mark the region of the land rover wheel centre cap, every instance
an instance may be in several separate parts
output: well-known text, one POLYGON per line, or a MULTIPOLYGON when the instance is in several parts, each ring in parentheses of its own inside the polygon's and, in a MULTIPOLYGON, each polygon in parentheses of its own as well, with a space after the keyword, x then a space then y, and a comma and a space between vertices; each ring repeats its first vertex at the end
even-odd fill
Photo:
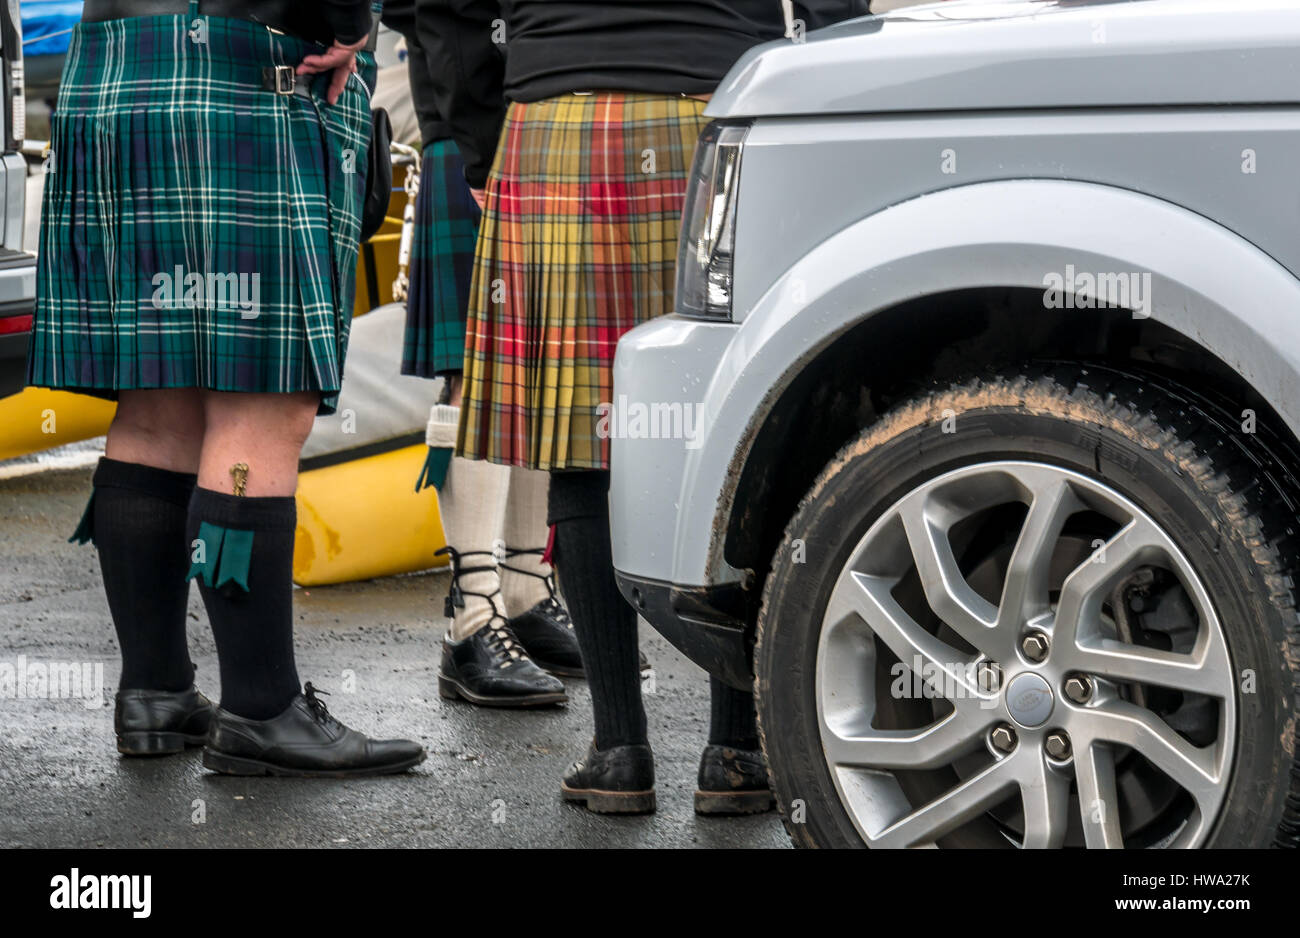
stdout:
POLYGON ((1008 711, 1013 720, 1022 727, 1031 728, 1040 726, 1046 722, 1052 714, 1054 703, 1051 689, 1046 680, 1037 673, 1027 672, 1018 675, 1009 682, 1005 694, 1005 700, 1008 711))

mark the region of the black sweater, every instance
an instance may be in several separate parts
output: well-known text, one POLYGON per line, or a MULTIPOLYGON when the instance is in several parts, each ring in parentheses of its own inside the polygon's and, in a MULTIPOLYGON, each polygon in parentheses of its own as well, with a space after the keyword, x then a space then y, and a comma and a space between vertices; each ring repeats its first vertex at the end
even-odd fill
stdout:
MULTIPOLYGON (((370 0, 323 0, 323 17, 328 24, 334 37, 344 44, 352 44, 369 34, 372 23, 370 0)), ((312 6, 309 3, 305 4, 300 2, 300 6, 312 6)))
MULTIPOLYGON (((580 90, 609 90, 675 94, 710 94, 741 54, 754 45, 786 35, 782 0, 459 0, 415 0, 415 28, 429 64, 439 111, 465 158, 467 181, 476 188, 484 185, 494 154, 506 100, 528 102, 580 90)), ((868 0, 804 0, 793 3, 793 14, 809 30, 867 13, 868 0)))
MULTIPOLYGON (((243 17, 258 22, 272 24, 289 34, 329 46, 335 39, 350 45, 369 35, 372 25, 371 0, 293 0, 289 3, 249 0, 240 6, 244 7, 243 17)), ((122 10, 111 15, 144 15, 157 9, 155 5, 134 6, 135 13, 125 12, 134 9, 130 2, 113 5, 122 10)), ((101 10, 98 19, 108 14, 101 10)))
POLYGON ((431 67, 417 34, 415 26, 415 0, 386 0, 381 18, 384 25, 402 34, 407 43, 409 81, 412 99, 418 122, 423 147, 451 136, 450 129, 437 110, 437 94, 431 67))

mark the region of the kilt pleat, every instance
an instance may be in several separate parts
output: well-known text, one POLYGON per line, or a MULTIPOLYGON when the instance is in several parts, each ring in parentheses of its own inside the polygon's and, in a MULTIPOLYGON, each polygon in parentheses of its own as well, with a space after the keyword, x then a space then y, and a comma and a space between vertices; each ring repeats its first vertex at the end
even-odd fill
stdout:
POLYGON ((465 321, 473 272, 475 244, 481 213, 464 177, 464 164, 454 141, 447 139, 429 142, 424 148, 415 216, 415 230, 410 268, 410 285, 401 369, 403 374, 432 378, 441 372, 461 370, 465 347, 465 321))
POLYGON ((28 362, 28 383, 115 398, 120 390, 187 387, 256 392, 318 391, 322 413, 332 412, 340 388, 353 302, 356 255, 369 135, 369 83, 373 83, 374 61, 365 55, 335 106, 323 100, 328 75, 313 80, 311 99, 262 89, 262 68, 296 64, 322 47, 243 20, 203 16, 200 30, 189 16, 150 16, 78 25, 74 31, 52 120, 51 165, 43 196, 35 320, 28 362))
POLYGON ((610 441, 597 432, 600 405, 612 402, 612 361, 618 339, 631 327, 671 311, 680 216, 695 143, 706 122, 703 101, 678 96, 605 92, 510 104, 487 187, 487 207, 480 228, 466 331, 463 398, 458 443, 460 455, 542 470, 607 468, 610 441))

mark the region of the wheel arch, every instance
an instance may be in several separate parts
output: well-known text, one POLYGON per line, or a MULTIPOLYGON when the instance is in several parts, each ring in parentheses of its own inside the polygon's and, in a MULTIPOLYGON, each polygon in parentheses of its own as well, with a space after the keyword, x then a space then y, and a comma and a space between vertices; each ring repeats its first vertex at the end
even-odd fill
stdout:
POLYGON ((727 569, 751 570, 760 581, 771 553, 802 495, 839 447, 902 395, 926 384, 982 366, 1035 358, 1064 358, 1123 366, 1188 381, 1234 407, 1253 410, 1293 447, 1300 436, 1300 320, 1285 314, 1300 305, 1300 281, 1251 243, 1200 215, 1139 193, 1086 183, 1025 181, 971 185, 913 199, 858 222, 824 242, 786 271, 750 311, 741 328, 743 364, 720 368, 710 390, 714 426, 744 427, 727 436, 731 456, 696 460, 695 469, 725 461, 710 533, 706 578, 713 582, 727 569), (1050 309, 1044 305, 1045 275, 1063 272, 1068 263, 1080 271, 1150 274, 1150 316, 1137 318, 1129 309, 1050 309))

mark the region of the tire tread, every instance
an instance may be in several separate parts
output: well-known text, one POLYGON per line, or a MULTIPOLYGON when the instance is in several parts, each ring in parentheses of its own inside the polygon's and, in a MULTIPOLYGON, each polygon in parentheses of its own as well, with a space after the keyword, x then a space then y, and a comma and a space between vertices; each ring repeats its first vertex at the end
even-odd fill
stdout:
MULTIPOLYGON (((1300 712, 1300 604, 1297 600, 1296 572, 1300 570, 1300 533, 1297 529, 1300 482, 1273 449, 1286 449, 1259 416, 1256 435, 1240 431, 1225 408, 1166 378, 1070 362, 1047 362, 990 372, 927 389, 897 405, 838 452, 801 500, 773 557, 790 556, 807 523, 807 514, 828 482, 855 458, 918 423, 937 422, 957 398, 975 406, 1012 397, 1027 412, 1082 417, 1164 455, 1172 472, 1188 477, 1214 501, 1219 537, 1235 538, 1248 551, 1269 598, 1286 622, 1281 650, 1296 696, 1291 706, 1291 738, 1279 741, 1283 756, 1290 756, 1290 789, 1272 842, 1275 847, 1300 848, 1300 732, 1295 715, 1300 712)), ((757 622, 754 661, 759 735, 765 754, 771 751, 762 699, 764 680, 764 649, 772 631, 771 608, 780 577, 767 575, 757 622)), ((778 774, 769 770, 780 816, 793 842, 800 846, 818 846, 806 823, 793 823, 789 815, 789 792, 782 792, 778 774)))

